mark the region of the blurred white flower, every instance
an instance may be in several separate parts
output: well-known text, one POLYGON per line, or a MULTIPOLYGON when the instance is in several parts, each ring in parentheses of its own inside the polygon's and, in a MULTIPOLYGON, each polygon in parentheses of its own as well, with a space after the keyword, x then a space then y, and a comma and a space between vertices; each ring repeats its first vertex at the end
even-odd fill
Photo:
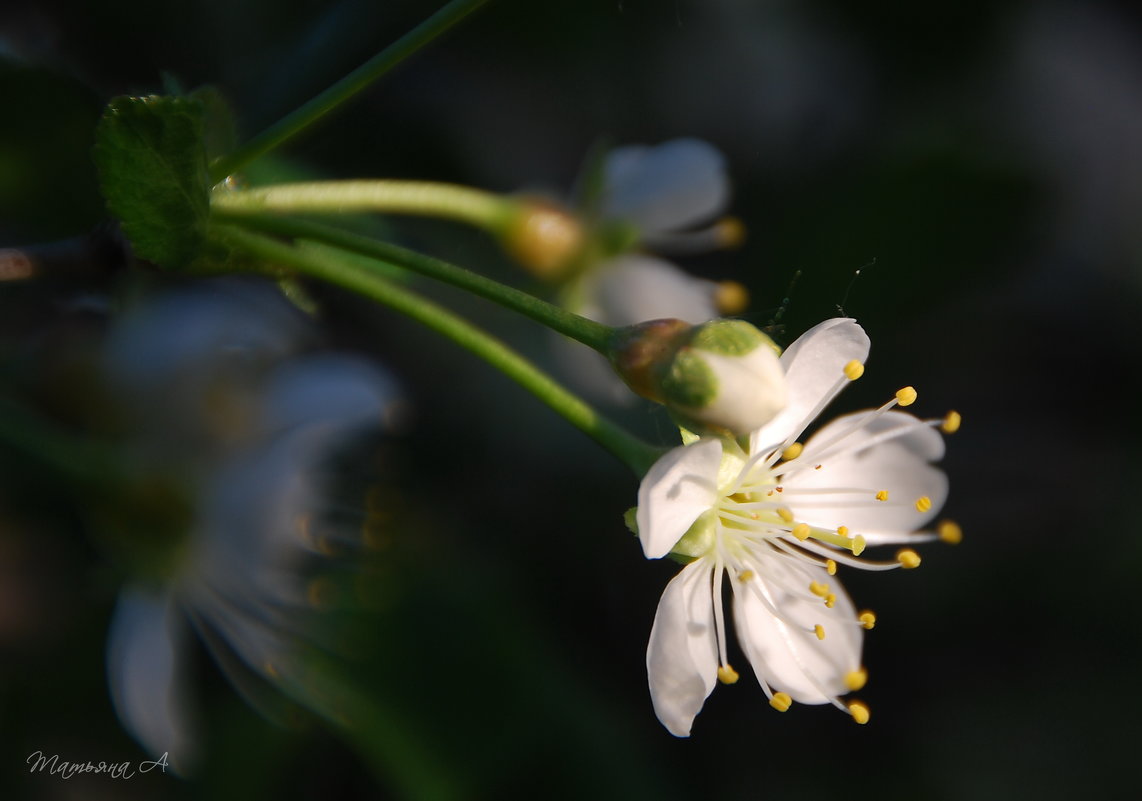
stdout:
POLYGON ((378 368, 358 358, 334 354, 302 355, 299 350, 311 336, 304 319, 269 286, 220 282, 162 296, 126 316, 112 333, 106 350, 108 371, 132 420, 139 460, 177 475, 188 487, 191 511, 187 529, 163 582, 138 582, 122 591, 111 624, 107 653, 108 678, 116 710, 127 729, 153 754, 169 753, 171 767, 183 774, 194 766, 196 738, 181 657, 190 621, 224 667, 236 655, 246 667, 276 682, 289 681, 298 666, 298 647, 312 637, 305 624, 307 569, 327 544, 313 537, 308 523, 324 508, 323 466, 332 449, 349 435, 381 427, 397 402, 396 384, 378 368))
MULTIPOLYGON (((603 165, 597 212, 600 226, 619 223, 633 227, 640 250, 661 253, 694 253, 730 246, 741 238, 740 226, 733 220, 715 220, 729 205, 730 186, 723 157, 714 147, 698 139, 682 138, 654 146, 625 146, 610 151, 603 165)), ((587 266, 562 290, 562 305, 579 314, 610 326, 623 326, 654 319, 677 318, 694 325, 741 309, 731 296, 743 291, 738 285, 723 285, 690 275, 673 264, 644 252, 626 252, 587 266), (720 307, 719 298, 730 305, 720 307)), ((577 346, 565 349, 573 374, 589 392, 617 402, 630 401, 631 395, 614 376, 604 358, 577 346)))
POLYGON ((636 526, 647 558, 659 558, 671 553, 690 561, 665 589, 658 608, 647 651, 648 680, 656 715, 673 735, 686 736, 717 679, 732 684, 739 676, 729 664, 722 597, 723 577, 731 583, 737 638, 772 706, 784 712, 793 701, 808 704, 832 703, 865 723, 869 710, 859 701, 844 704, 839 697, 864 685, 866 674, 860 663, 863 631, 875 622, 871 612, 859 614, 833 576, 839 564, 873 570, 918 566, 920 558, 910 549, 901 550, 893 562, 871 562, 857 558, 867 545, 920 542, 940 536, 951 542, 959 536, 953 523, 941 524, 941 535, 919 530, 935 517, 947 495, 947 477, 929 464, 943 456, 943 439, 933 427, 958 428, 958 415, 926 422, 892 408, 914 402, 915 391, 907 387, 881 408, 840 417, 822 428, 802 446, 795 441, 846 384, 862 375, 870 341, 854 320, 833 319, 819 325, 798 339, 781 357, 788 381, 788 405, 772 421, 751 434, 745 447, 730 439, 697 439, 662 456, 640 485, 636 526))

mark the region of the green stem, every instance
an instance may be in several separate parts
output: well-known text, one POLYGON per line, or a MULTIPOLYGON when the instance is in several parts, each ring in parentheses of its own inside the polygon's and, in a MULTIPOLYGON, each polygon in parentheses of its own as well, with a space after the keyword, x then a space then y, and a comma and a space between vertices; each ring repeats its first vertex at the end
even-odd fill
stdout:
POLYGON ((238 222, 243 226, 282 236, 311 240, 377 259, 461 288, 516 311, 588 346, 605 355, 609 353, 615 329, 580 316, 521 291, 441 260, 394 245, 318 223, 269 215, 236 214, 220 207, 212 213, 216 220, 238 222))
POLYGON ((224 244, 257 258, 339 286, 388 306, 414 319, 441 334, 501 371, 615 455, 641 477, 661 454, 662 450, 634 436, 620 426, 600 415, 591 407, 500 341, 444 308, 352 262, 326 254, 316 255, 267 237, 230 226, 216 226, 214 236, 224 244))
POLYGON ((488 192, 458 185, 420 181, 378 180, 346 180, 276 185, 239 191, 216 191, 211 199, 212 208, 234 214, 249 214, 262 212, 293 213, 345 213, 367 211, 432 216, 466 223, 498 233, 512 221, 519 205, 511 199, 488 192))
POLYGON ((268 128, 234 152, 215 161, 211 166, 211 178, 216 183, 237 171, 252 161, 286 142, 341 105, 354 97, 394 67, 431 42, 476 9, 485 4, 488 0, 453 0, 432 16, 369 60, 315 97, 268 128))

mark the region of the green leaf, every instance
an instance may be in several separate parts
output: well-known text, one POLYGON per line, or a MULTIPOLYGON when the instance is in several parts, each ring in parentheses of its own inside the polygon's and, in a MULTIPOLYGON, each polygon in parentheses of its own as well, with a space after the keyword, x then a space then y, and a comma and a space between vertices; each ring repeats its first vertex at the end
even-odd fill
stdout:
POLYGON ((94 156, 100 175, 101 188, 111 213, 121 221, 123 230, 139 257, 169 268, 181 268, 195 259, 202 249, 209 210, 210 185, 204 144, 203 105, 197 98, 151 96, 115 98, 107 107, 97 129, 94 156))

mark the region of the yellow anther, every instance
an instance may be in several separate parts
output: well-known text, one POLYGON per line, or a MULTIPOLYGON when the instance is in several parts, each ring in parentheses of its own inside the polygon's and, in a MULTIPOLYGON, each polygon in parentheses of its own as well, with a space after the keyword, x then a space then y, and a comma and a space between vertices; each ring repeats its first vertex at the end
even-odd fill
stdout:
POLYGON ((959 430, 962 422, 962 416, 957 412, 953 410, 948 412, 940 426, 941 430, 947 434, 952 434, 959 430))
POLYGON ((896 554, 896 558, 903 568, 908 569, 912 569, 918 567, 921 563, 921 558, 913 549, 902 549, 896 554))
POLYGON ((907 386, 897 391, 895 395, 898 403, 902 408, 913 404, 917 398, 917 392, 913 387, 907 386))
POLYGON ((720 665, 717 670, 717 676, 720 682, 727 685, 735 684, 740 678, 739 674, 730 665, 720 665))
POLYGON ((866 610, 859 614, 858 619, 863 628, 867 630, 872 630, 875 626, 877 620, 876 615, 872 611, 866 610))
POLYGON ((847 526, 842 525, 837 528, 836 532, 839 536, 844 537, 848 537, 849 530, 847 526))
POLYGON ((859 361, 854 359, 848 362, 843 369, 845 376, 850 380, 854 381, 860 378, 864 372, 864 365, 859 361))
POLYGON ((867 545, 865 538, 861 535, 857 535, 852 541, 850 548, 854 556, 860 556, 865 549, 867 545))
POLYGON ((800 523, 794 526, 791 533, 799 540, 804 541, 810 536, 811 529, 806 523, 800 523))
POLYGON ((829 588, 827 584, 812 581, 809 585, 809 591, 813 594, 823 598, 828 594, 829 588))
POLYGON ((877 492, 875 496, 876 500, 881 501, 887 501, 889 496, 888 491, 886 490, 882 490, 877 492))
POLYGON ((922 496, 916 500, 915 507, 917 511, 923 513, 929 511, 932 507, 932 502, 930 497, 926 496, 922 496))
POLYGON ((722 316, 732 316, 740 314, 745 311, 749 304, 750 298, 748 290, 739 282, 726 280, 718 283, 715 288, 713 298, 715 307, 722 316))
POLYGON ((771 707, 780 712, 785 712, 792 706, 792 700, 789 695, 783 692, 778 692, 773 695, 769 702, 771 707))
POLYGON ((787 461, 795 459, 802 453, 803 449, 802 443, 794 442, 783 451, 782 458, 787 461))
POLYGON ((834 608, 836 601, 837 595, 830 593, 825 596, 825 606, 828 608, 834 608))
POLYGON ((868 676, 867 668, 862 668, 846 673, 844 677, 844 681, 849 691, 858 691, 864 687, 867 682, 868 676))
POLYGON ((739 581, 743 582, 747 582, 754 578, 755 574, 754 571, 748 569, 739 573, 738 576, 739 581))
POLYGON ((937 532, 940 540, 948 544, 955 545, 960 543, 963 537, 963 533, 961 527, 951 520, 945 520, 940 522, 937 528, 937 532))
POLYGON ((776 510, 779 517, 786 523, 792 523, 794 519, 792 511, 786 507, 781 507, 776 510))
POLYGON ((837 565, 836 560, 828 559, 825 564, 826 570, 829 575, 836 575, 837 569, 837 565))
POLYGON ((867 705, 859 701, 853 701, 848 704, 848 709, 855 722, 862 725, 867 723, 870 718, 870 711, 867 705))
POLYGON ((818 640, 823 640, 825 637, 825 632, 824 627, 820 624, 816 624, 814 628, 814 632, 818 640))
POLYGON ((744 243, 746 236, 746 229, 744 224, 739 218, 728 216, 717 221, 713 229, 719 246, 723 248, 738 248, 744 243))

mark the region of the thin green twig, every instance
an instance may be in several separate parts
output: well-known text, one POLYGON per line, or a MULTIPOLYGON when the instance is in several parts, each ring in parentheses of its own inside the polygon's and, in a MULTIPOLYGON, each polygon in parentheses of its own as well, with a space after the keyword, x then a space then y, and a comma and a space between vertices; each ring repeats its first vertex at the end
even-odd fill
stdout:
POLYGON ((211 178, 216 183, 239 170, 250 162, 283 144, 364 90, 394 67, 431 42, 489 0, 453 0, 432 16, 356 69, 228 155, 219 158, 210 167, 211 178))
POLYGON ((388 243, 375 240, 320 223, 276 216, 242 213, 234 215, 222 207, 212 212, 216 220, 223 222, 230 221, 271 234, 319 242, 386 262, 458 287, 493 301, 535 320, 604 354, 609 352, 615 329, 570 312, 526 293, 444 261, 388 243))

